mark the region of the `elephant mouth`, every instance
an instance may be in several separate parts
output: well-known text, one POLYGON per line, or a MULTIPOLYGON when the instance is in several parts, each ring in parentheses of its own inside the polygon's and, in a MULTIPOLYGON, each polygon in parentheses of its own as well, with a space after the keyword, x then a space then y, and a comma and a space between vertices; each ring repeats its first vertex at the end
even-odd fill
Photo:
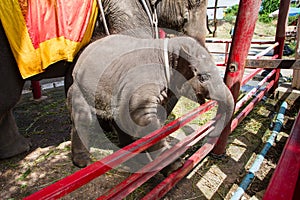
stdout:
POLYGON ((201 105, 205 103, 207 101, 205 100, 209 98, 204 97, 206 96, 200 93, 199 93, 195 95, 197 95, 197 102, 201 105))

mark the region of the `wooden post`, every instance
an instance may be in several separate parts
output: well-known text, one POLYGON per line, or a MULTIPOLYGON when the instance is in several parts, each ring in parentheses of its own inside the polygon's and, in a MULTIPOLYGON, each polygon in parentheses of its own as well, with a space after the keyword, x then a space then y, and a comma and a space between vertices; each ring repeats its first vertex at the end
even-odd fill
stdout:
MULTIPOLYGON (((297 42, 296 47, 295 59, 300 59, 300 41, 299 43, 300 37, 300 15, 298 15, 297 30, 297 34, 296 38, 297 42)), ((293 70, 293 76, 292 87, 298 89, 300 89, 300 70, 293 70)))

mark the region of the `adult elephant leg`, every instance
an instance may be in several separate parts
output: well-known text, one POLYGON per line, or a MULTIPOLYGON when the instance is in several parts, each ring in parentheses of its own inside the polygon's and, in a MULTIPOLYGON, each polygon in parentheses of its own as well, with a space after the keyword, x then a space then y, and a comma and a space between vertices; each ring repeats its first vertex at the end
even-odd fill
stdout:
POLYGON ((0 74, 3 76, 0 80, 0 144, 0 159, 11 157, 26 151, 30 150, 30 142, 21 135, 20 135, 13 115, 12 110, 19 100, 21 96, 22 89, 25 81, 21 77, 18 68, 3 28, 0 22, 0 45, 1 49, 0 54, 0 74))
POLYGON ((2 113, 0 123, 0 132, 1 130, 0 137, 0 159, 8 158, 19 154, 28 151, 30 148, 30 142, 21 135, 19 134, 12 111, 12 108, 5 113, 2 113))

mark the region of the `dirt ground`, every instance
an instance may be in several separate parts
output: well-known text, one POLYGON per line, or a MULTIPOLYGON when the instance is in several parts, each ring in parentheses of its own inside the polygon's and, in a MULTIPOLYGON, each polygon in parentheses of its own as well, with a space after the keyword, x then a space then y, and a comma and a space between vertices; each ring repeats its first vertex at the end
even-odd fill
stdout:
MULTIPOLYGON (((16 157, 0 161, 0 182, 1 188, 0 195, 0 199, 20 199, 37 191, 78 170, 80 170, 71 163, 70 148, 70 120, 66 108, 63 87, 61 87, 42 91, 48 98, 41 102, 36 102, 32 100, 31 94, 25 94, 14 111, 21 134, 31 140, 32 144, 30 151, 16 157)), ((273 114, 279 105, 277 100, 269 98, 257 106, 254 110, 230 136, 225 158, 219 159, 215 159, 210 156, 208 156, 186 177, 177 184, 163 199, 229 199, 247 172, 256 155, 260 152, 266 140, 266 136, 271 134, 269 127, 273 118, 273 114)), ((276 144, 272 146, 265 159, 260 170, 256 175, 252 183, 247 190, 243 198, 246 199, 261 199, 275 168, 294 120, 295 114, 299 109, 299 103, 290 106, 286 113, 286 119, 282 131, 276 139, 276 144)), ((63 199, 95 199, 130 174, 124 171, 112 170, 83 187, 64 197, 63 199)), ((162 174, 157 174, 125 199, 140 199, 164 178, 162 174)), ((184 112, 194 106, 193 103, 183 103, 182 107, 178 109, 184 112)))
MULTIPOLYGON (((32 144, 30 151, 10 159, 0 160, 0 199, 21 199, 79 170, 71 163, 70 144, 70 119, 65 103, 65 97, 63 87, 43 90, 43 95, 48 96, 45 100, 38 102, 33 101, 31 93, 24 94, 14 111, 20 133, 30 140, 32 144)), ((218 200, 230 198, 247 173, 253 162, 264 146, 268 137, 272 132, 272 122, 282 100, 270 96, 260 103, 255 108, 241 123, 229 137, 225 156, 220 159, 214 158, 210 155, 206 156, 194 169, 163 197, 164 200, 188 200, 197 199, 202 200, 209 199, 218 200)), ((299 110, 300 98, 293 102, 288 102, 289 106, 287 111, 283 128, 276 138, 275 144, 270 149, 265 158, 260 169, 255 175, 254 179, 245 192, 242 199, 262 199, 263 196, 280 156, 293 124, 296 115, 299 110)), ((114 169, 94 180, 85 186, 63 197, 63 199, 95 199, 129 176, 130 173, 114 169)), ((140 199, 165 178, 160 172, 127 197, 127 200, 140 199)), ((188 101, 183 101, 175 109, 173 115, 177 117, 198 105, 188 101)), ((220 27, 217 30, 225 29, 219 32, 218 36, 227 37, 232 26, 228 25, 220 27)), ((204 117, 191 122, 199 126, 204 117)), ((196 145, 187 154, 194 152, 200 145, 196 145)))

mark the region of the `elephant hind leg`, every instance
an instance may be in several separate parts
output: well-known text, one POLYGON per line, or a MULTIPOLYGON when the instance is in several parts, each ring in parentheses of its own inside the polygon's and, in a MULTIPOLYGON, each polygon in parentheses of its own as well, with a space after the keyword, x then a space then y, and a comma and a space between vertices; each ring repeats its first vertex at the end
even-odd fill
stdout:
POLYGON ((10 110, 1 116, 0 123, 0 131, 1 129, 0 138, 0 159, 2 159, 9 158, 24 152, 29 151, 31 144, 29 140, 20 135, 13 115, 12 110, 10 110))
POLYGON ((118 136, 119 144, 117 145, 121 148, 122 148, 132 143, 133 141, 134 143, 134 140, 132 136, 124 132, 118 125, 115 121, 113 121, 112 126, 113 130, 118 136))

